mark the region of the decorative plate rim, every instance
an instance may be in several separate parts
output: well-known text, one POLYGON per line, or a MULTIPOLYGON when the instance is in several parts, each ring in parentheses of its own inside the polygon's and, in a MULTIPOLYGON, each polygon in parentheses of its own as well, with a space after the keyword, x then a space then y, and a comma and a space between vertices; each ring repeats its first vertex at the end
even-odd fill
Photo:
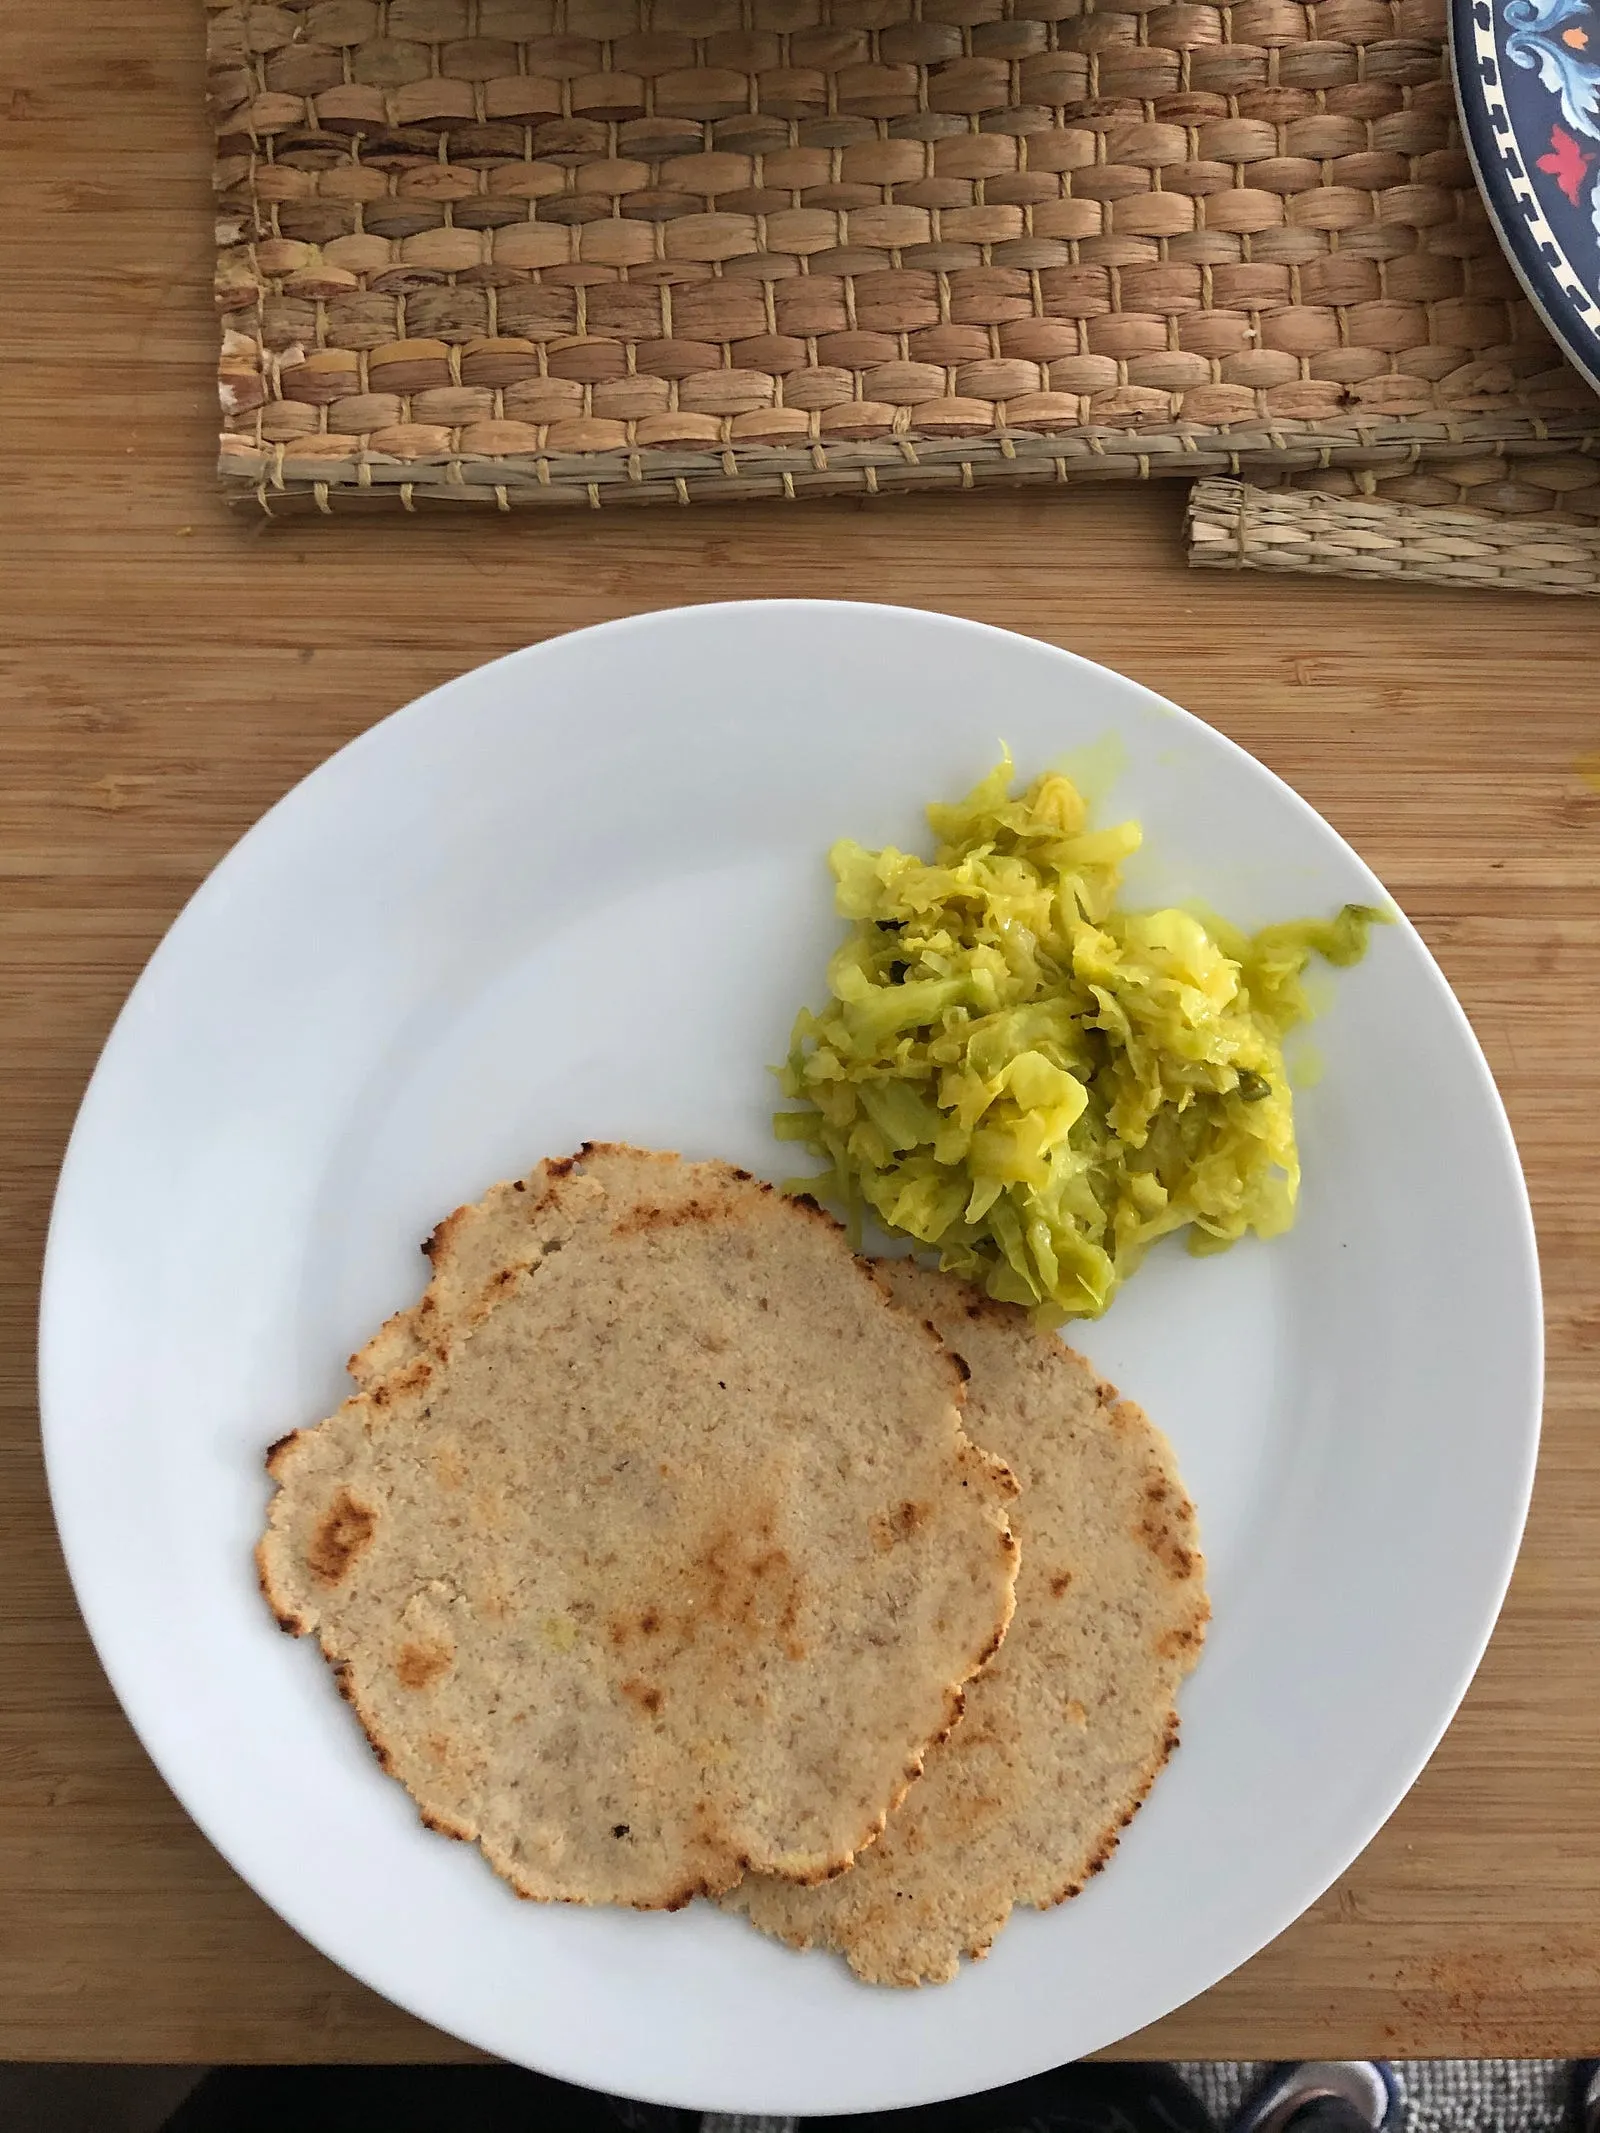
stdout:
POLYGON ((1522 287, 1561 348, 1596 390, 1600 392, 1600 302, 1575 269, 1545 212, 1526 167, 1504 93, 1501 54, 1496 42, 1493 0, 1452 0, 1450 54, 1464 144, 1498 237, 1522 287))

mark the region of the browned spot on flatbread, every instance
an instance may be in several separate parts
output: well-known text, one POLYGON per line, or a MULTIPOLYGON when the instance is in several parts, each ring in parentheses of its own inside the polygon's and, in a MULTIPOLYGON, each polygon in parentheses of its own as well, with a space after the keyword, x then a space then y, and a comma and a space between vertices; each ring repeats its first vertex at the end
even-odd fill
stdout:
POLYGON ((433 1375, 432 1365, 426 1355, 418 1355, 374 1383, 369 1395, 374 1408, 381 1410, 426 1386, 433 1375))
POLYGON ((769 1508, 753 1512, 747 1528, 732 1526, 712 1532, 693 1561, 689 1581, 691 1593, 698 1595, 705 1614, 725 1629, 759 1643, 775 1629, 781 1638, 791 1635, 803 1599, 802 1582, 787 1551, 773 1540, 774 1514, 769 1508))
POLYGON ((650 1716, 654 1716, 660 1712, 664 1701, 663 1693, 658 1687, 637 1677, 630 1677, 621 1683, 621 1693, 650 1716))
POLYGON ((612 1234, 619 1239, 657 1231, 669 1231, 719 1223, 727 1217, 728 1201, 714 1192, 703 1195, 657 1203, 646 1199, 631 1206, 612 1223, 612 1234))
POLYGON ((402 1647, 396 1659, 394 1671, 402 1686, 418 1691, 426 1688, 449 1671, 454 1657, 449 1648, 437 1642, 410 1642, 402 1647))
POLYGON ((574 1154, 564 1157, 547 1159, 542 1167, 546 1179, 552 1181, 567 1178, 579 1170, 584 1160, 596 1148, 593 1142, 585 1142, 574 1154))
POLYGON ((789 1658, 799 1660, 807 1655, 797 1633, 804 1596, 803 1583, 788 1552, 774 1540, 774 1514, 769 1508, 755 1510, 747 1521, 713 1527, 690 1558, 672 1600, 653 1601, 638 1611, 618 1611, 607 1623, 607 1637, 613 1648, 621 1650, 637 1638, 678 1655, 712 1634, 734 1639, 741 1645, 764 1643, 775 1635, 789 1658))
POLYGON ((1146 1513, 1133 1530, 1152 1555, 1175 1581, 1186 1581, 1194 1575, 1196 1560, 1193 1552, 1182 1543, 1165 1516, 1146 1513))
POLYGON ((870 1523, 875 1543, 881 1550, 887 1550, 914 1537, 928 1516, 928 1507, 910 1500, 904 1500, 886 1512, 875 1515, 870 1523))
MULTIPOLYGON (((1183 1536, 1193 1530, 1194 1510, 1175 1478, 1154 1467, 1146 1475, 1142 1491, 1141 1514, 1134 1529, 1137 1537, 1174 1580, 1182 1582, 1194 1577, 1197 1558, 1183 1536)), ((1125 1415, 1130 1403, 1120 1403, 1110 1411, 1109 1419, 1123 1427, 1138 1414, 1137 1408, 1125 1415)))
MULTIPOLYGON (((651 1605, 636 1613, 622 1611, 611 1617, 606 1626, 608 1639, 614 1649, 623 1649, 633 1638, 654 1639, 666 1634, 674 1635, 679 1644, 684 1641, 683 1625, 673 1622, 664 1622, 662 1612, 657 1606, 651 1605)), ((688 1627, 692 1637, 692 1620, 688 1627)))
POLYGON ((337 1585, 373 1539, 377 1525, 377 1512, 355 1500, 348 1489, 342 1489, 319 1523, 306 1549, 306 1562, 314 1577, 323 1585, 337 1585))
POLYGON ((1155 1649, 1158 1656, 1165 1659, 1178 1658, 1198 1649, 1202 1643, 1204 1631, 1203 1622, 1196 1622, 1173 1626, 1156 1641, 1155 1649))

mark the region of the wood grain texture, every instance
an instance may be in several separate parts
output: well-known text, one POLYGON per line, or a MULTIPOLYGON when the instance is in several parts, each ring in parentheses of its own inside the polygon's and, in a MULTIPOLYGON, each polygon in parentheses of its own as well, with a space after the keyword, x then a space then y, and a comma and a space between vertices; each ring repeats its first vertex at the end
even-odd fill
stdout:
POLYGON ((129 67, 117 0, 82 0, 70 11, 15 6, 0 13, 0 437, 4 439, 0 532, 0 841, 5 1099, 0 1514, 0 2056, 158 2060, 435 2059, 464 2054, 335 1971, 245 1890, 168 1795, 120 1714, 82 1630, 52 1533, 38 1448, 33 1376, 35 1285, 54 1175, 95 1053, 140 966, 193 886, 260 812, 334 748, 422 690, 523 642, 648 606, 770 594, 862 595, 967 614, 1074 646, 1187 703, 1286 776, 1352 840, 1416 919, 1466 1003, 1505 1091, 1529 1171, 1545 1259, 1551 1341, 1548 1431, 1527 1543, 1502 1626, 1456 1725, 1387 1830, 1323 1900, 1247 1968, 1137 2040, 1138 2050, 1182 2055, 1555 2054, 1593 2050, 1600 1944, 1600 1468, 1596 1358, 1600 1345, 1600 791, 1594 790, 1596 626, 1585 604, 1184 571, 1177 490, 457 522, 237 523, 215 497, 211 247, 198 7, 156 0, 145 9, 146 57, 129 67))

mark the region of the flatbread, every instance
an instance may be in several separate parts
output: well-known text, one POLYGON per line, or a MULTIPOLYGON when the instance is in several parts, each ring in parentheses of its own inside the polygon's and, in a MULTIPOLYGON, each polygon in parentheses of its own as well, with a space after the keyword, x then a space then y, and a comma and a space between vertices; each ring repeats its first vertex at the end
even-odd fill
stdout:
POLYGON ((1001 1651, 969 1690, 964 1717, 876 1843, 845 1876, 814 1890, 753 1876, 721 1900, 789 1944, 838 1949, 864 1980, 897 1986, 951 1980, 963 1955, 984 1956, 1016 1903, 1046 1908, 1074 1895, 1104 1865, 1178 1740, 1174 1692, 1199 1655, 1208 1613, 1195 1520, 1166 1441, 1136 1406, 1099 1381, 1089 1364, 1013 1306, 989 1300, 956 1278, 896 1260, 879 1268, 902 1305, 929 1320, 970 1369, 966 1426, 1008 1464, 1023 1486, 1011 1517, 1023 1550, 1015 1616, 1001 1651))
POLYGON ((267 1464, 279 1486, 257 1557, 265 1595, 286 1629, 317 1636, 374 1747, 434 1828, 478 1843, 494 1868, 526 1897, 669 1908, 729 1886, 747 1866, 809 1882, 840 1870, 875 1836, 961 1708, 962 1687, 998 1645, 1010 1616, 1018 1553, 1006 1517, 1012 1477, 961 1432, 962 1372, 928 1327, 895 1305, 831 1220, 727 1167, 603 1146, 487 1196, 512 1248, 485 1253, 482 1215, 463 1210, 434 1233, 429 1299, 389 1335, 390 1364, 325 1422, 276 1444, 267 1464))

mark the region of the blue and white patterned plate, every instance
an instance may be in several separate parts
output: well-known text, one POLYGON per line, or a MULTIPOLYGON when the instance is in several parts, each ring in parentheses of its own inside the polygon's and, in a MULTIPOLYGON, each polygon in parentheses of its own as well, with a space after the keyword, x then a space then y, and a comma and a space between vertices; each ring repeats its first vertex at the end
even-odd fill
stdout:
POLYGON ((1466 144, 1500 237, 1531 299, 1578 368, 1600 390, 1600 0, 1454 0, 1452 16, 1453 55, 1466 144))

